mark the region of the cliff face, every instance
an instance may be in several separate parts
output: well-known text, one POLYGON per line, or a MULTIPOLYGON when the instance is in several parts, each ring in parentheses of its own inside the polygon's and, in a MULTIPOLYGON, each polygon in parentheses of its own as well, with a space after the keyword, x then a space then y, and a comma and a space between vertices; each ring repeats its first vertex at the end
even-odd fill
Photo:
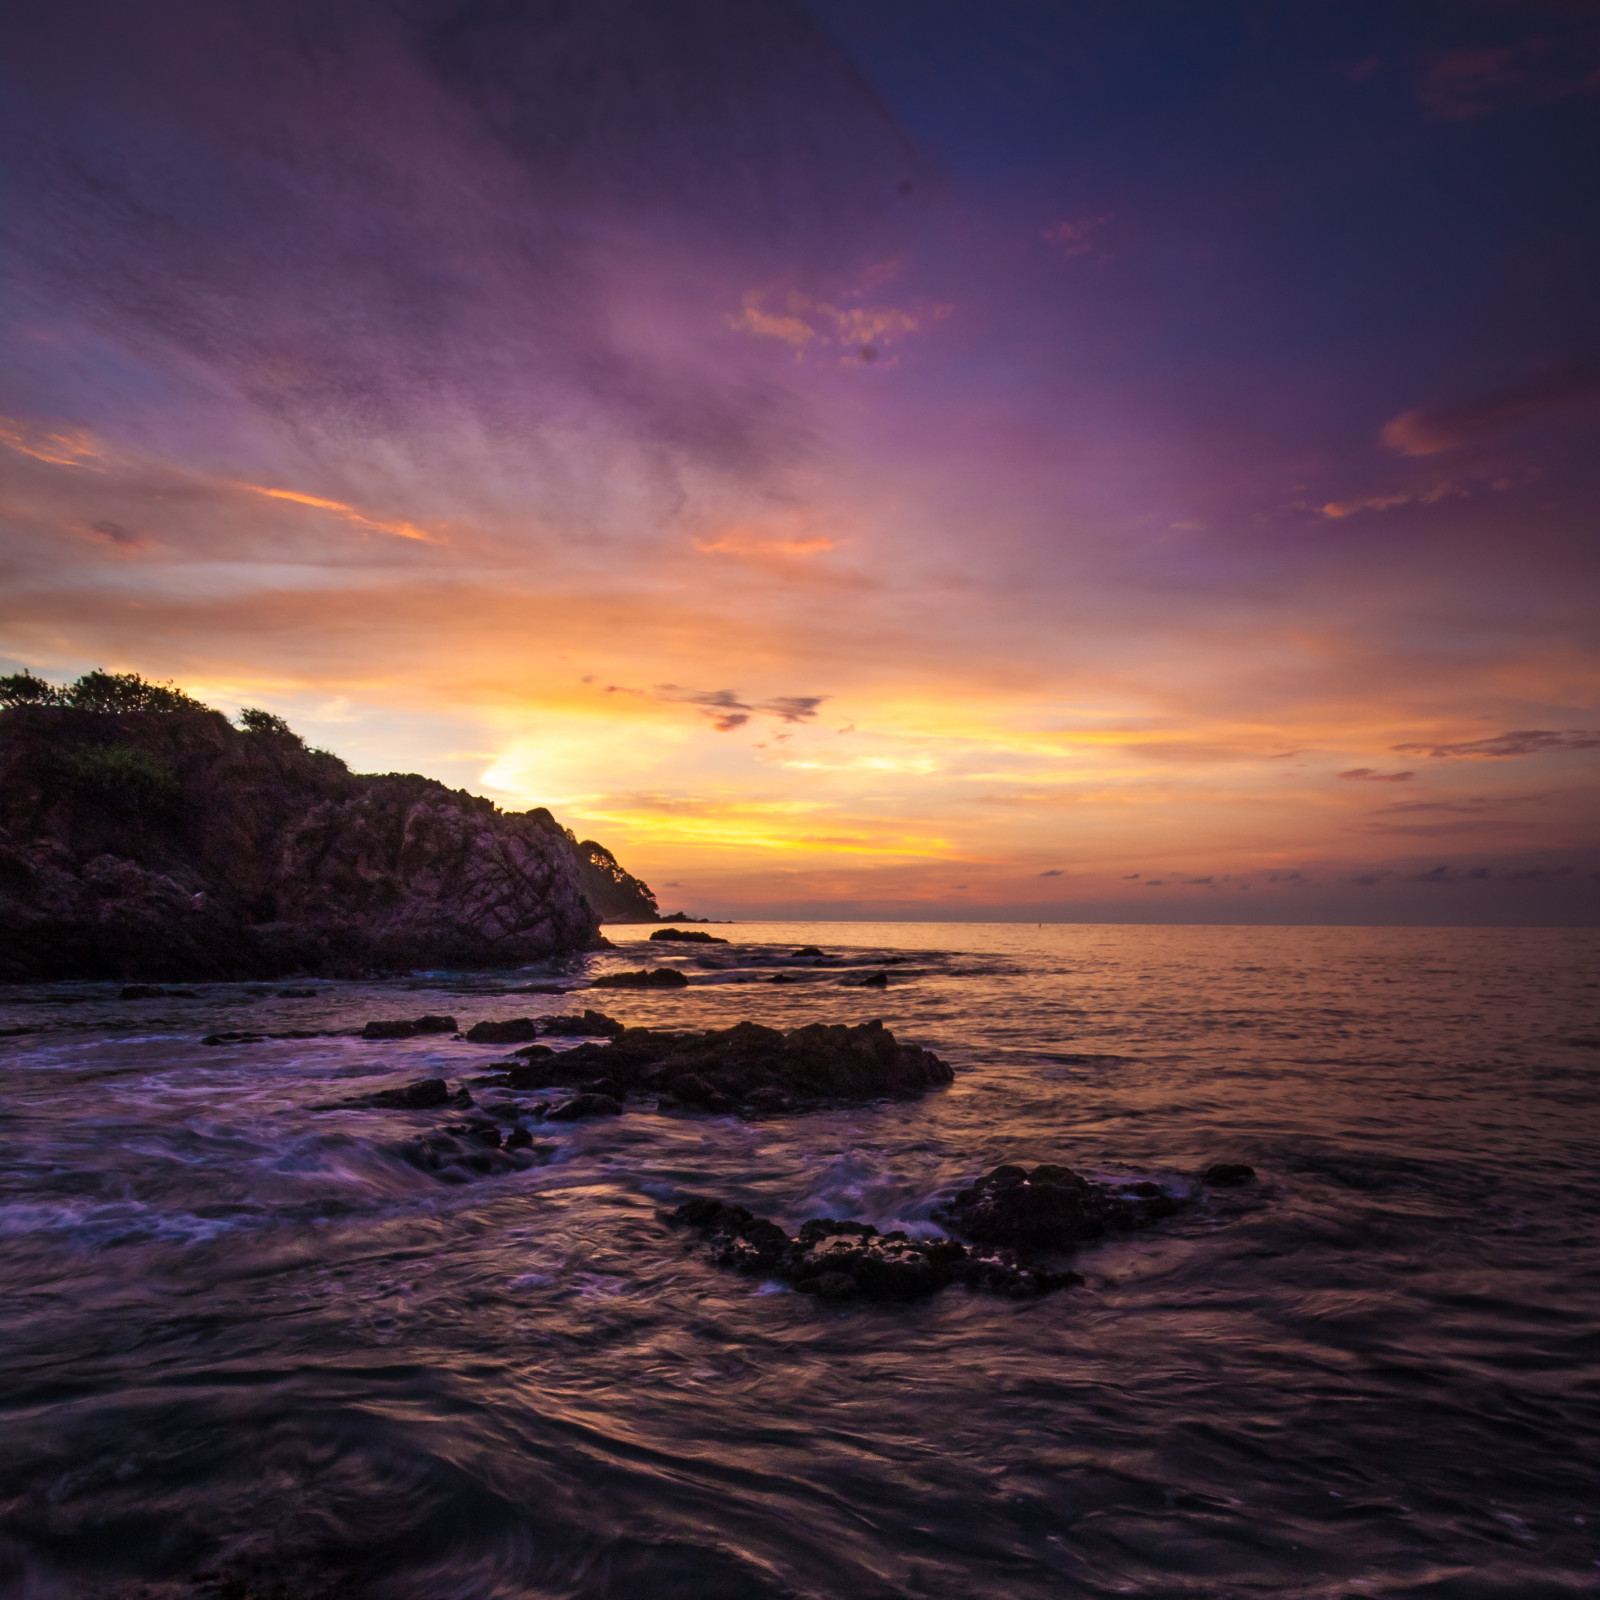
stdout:
POLYGON ((626 915, 654 898, 602 851, 612 871, 603 871, 546 810, 504 814, 490 802, 415 775, 358 776, 332 755, 307 749, 285 728, 243 732, 211 710, 97 712, 61 706, 21 705, 0 712, 0 981, 76 978, 200 979, 314 972, 337 976, 421 966, 511 965, 596 945, 600 916, 626 915))

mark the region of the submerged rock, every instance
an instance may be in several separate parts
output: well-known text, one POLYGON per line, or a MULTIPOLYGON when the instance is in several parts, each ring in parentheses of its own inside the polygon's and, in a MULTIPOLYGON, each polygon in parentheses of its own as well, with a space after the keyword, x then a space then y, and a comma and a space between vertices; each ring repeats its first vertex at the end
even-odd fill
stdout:
POLYGON ((592 987, 609 988, 675 988, 688 986, 689 980, 683 973, 674 968, 657 968, 639 969, 603 975, 593 980, 592 987))
POLYGON ((1208 1168, 1202 1176, 1202 1182, 1211 1187, 1235 1187, 1244 1185, 1254 1180, 1256 1176, 1253 1167, 1242 1163, 1217 1163, 1208 1168))
POLYGON ((675 927, 659 929, 648 936, 651 942, 669 942, 711 944, 728 944, 730 940, 696 930, 687 930, 675 927))
POLYGON ((553 1107, 546 1114, 546 1121, 570 1121, 603 1116, 617 1116, 623 1113, 624 1107, 619 1099, 603 1093, 585 1092, 553 1107))
POLYGON ((824 1101, 911 1098, 953 1081, 953 1070, 932 1052, 901 1042, 877 1020, 855 1026, 815 1023, 786 1032, 745 1021, 727 1029, 685 1033, 627 1028, 609 1044, 590 1043, 530 1060, 513 1081, 515 1088, 534 1088, 608 1078, 626 1090, 659 1094, 663 1107, 719 1112, 736 1109, 752 1115, 769 1115, 805 1109, 824 1101))
POLYGON ((1007 1163, 961 1191, 933 1214, 938 1220, 970 1240, 1028 1250, 1058 1250, 1100 1235, 1109 1229, 1132 1229, 1179 1212, 1185 1203, 1148 1181, 1121 1185, 1093 1184, 1064 1166, 1043 1163, 1031 1169, 1007 1163))
POLYGON ((1024 1262, 1010 1251, 970 1247, 950 1238, 913 1239, 901 1230, 881 1235, 872 1224, 828 1218, 808 1219, 791 1238, 778 1224, 707 1196, 692 1196, 665 1217, 671 1223, 693 1227, 706 1240, 712 1262, 722 1267, 787 1283, 798 1291, 829 1299, 859 1298, 882 1301, 908 1301, 927 1297, 954 1283, 1019 1297, 1029 1297, 1083 1282, 1076 1273, 1024 1262))

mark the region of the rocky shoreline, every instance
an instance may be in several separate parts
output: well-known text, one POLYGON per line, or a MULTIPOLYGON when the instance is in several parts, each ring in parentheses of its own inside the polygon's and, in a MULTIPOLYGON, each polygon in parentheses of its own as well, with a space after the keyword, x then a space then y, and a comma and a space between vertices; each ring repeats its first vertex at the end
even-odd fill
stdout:
POLYGON ((247 710, 238 726, 183 694, 133 677, 99 673, 61 691, 21 674, 0 683, 0 982, 118 979, 149 983, 319 976, 357 978, 429 967, 510 967, 602 947, 600 922, 658 920, 654 896, 594 840, 580 841, 543 808, 507 814, 489 801, 413 774, 357 775, 330 753, 309 748, 280 718, 247 710))

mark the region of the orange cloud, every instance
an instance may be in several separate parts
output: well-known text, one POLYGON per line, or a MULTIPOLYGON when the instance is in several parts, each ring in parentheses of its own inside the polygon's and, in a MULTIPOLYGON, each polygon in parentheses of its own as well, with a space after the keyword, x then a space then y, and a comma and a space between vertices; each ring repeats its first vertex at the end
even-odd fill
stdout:
POLYGON ((370 518, 347 504, 294 491, 238 482, 235 487, 264 497, 292 502, 331 512, 356 525, 389 535, 432 544, 449 543, 444 536, 426 531, 406 522, 391 522, 370 518))
POLYGON ((95 463, 109 459, 107 453, 100 448, 91 434, 83 430, 57 432, 31 427, 14 419, 0 419, 0 442, 11 450, 48 464, 68 466, 98 472, 105 469, 95 463))

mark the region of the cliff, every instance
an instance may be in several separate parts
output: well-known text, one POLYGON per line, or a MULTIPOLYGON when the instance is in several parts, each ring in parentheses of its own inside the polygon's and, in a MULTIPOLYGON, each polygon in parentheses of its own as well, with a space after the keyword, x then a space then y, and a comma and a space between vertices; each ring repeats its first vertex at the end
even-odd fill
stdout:
POLYGON ((417 775, 355 775, 335 756, 308 748, 280 719, 252 711, 243 729, 175 691, 164 709, 89 709, 93 699, 52 691, 0 711, 0 980, 239 978, 306 972, 337 976, 428 966, 511 965, 596 946, 600 919, 654 920, 655 898, 601 846, 578 842, 544 809, 506 814, 486 800, 417 775))

